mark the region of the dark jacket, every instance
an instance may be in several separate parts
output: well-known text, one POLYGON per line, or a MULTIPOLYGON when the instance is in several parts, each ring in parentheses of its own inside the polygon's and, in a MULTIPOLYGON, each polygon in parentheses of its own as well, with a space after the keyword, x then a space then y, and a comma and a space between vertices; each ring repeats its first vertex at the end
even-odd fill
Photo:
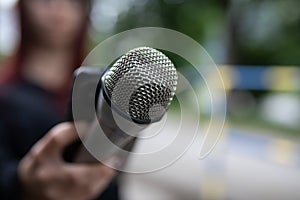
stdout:
MULTIPOLYGON (((21 160, 35 143, 41 138, 55 125, 65 120, 65 113, 59 109, 59 101, 57 96, 27 81, 20 81, 12 85, 0 87, 0 200, 15 200, 20 199, 20 194, 21 186, 17 174, 17 169, 19 161, 21 160)), ((98 199, 105 200, 118 200, 118 190, 117 185, 114 181, 108 188, 98 199)))

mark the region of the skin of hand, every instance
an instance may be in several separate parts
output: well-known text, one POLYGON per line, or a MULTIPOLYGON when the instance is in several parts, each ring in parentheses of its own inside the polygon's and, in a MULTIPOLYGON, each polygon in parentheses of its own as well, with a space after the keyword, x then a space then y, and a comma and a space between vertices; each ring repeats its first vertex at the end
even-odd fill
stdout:
POLYGON ((37 142, 20 162, 18 169, 18 174, 22 185, 23 195, 23 199, 29 199, 62 200, 86 200, 96 198, 107 186, 116 174, 116 171, 100 163, 94 163, 90 164, 82 163, 66 163, 62 157, 65 147, 76 141, 79 137, 76 131, 73 123, 67 122, 59 124, 53 128, 41 139, 37 142))

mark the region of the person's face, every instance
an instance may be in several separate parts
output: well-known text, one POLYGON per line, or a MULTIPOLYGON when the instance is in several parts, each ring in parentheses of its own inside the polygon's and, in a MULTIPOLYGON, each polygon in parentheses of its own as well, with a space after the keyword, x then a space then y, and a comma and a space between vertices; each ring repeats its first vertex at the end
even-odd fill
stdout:
POLYGON ((53 46, 65 46, 72 45, 78 37, 79 34, 86 19, 87 11, 86 6, 83 0, 24 0, 25 15, 26 15, 28 27, 27 28, 33 40, 53 46))

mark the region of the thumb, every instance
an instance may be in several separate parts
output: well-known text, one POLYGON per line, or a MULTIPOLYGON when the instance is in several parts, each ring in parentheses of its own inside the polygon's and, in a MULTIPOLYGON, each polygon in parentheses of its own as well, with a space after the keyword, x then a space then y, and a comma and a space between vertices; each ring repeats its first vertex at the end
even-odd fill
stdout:
POLYGON ((67 146, 79 139, 74 123, 69 122, 65 122, 57 125, 51 129, 45 137, 44 145, 44 150, 49 153, 61 154, 66 146, 67 146))

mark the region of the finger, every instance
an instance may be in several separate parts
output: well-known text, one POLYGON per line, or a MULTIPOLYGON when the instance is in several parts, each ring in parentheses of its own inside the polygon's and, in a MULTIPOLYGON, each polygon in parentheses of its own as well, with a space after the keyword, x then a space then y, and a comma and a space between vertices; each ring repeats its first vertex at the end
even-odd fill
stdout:
POLYGON ((28 175, 30 175, 31 170, 32 166, 31 162, 27 156, 23 158, 19 163, 17 171, 18 175, 18 178, 19 176, 21 182, 23 182, 23 181, 28 179, 28 175))
POLYGON ((96 164, 99 166, 94 166, 94 169, 92 171, 94 170, 95 175, 97 173, 106 179, 110 180, 113 176, 115 176, 117 172, 115 172, 117 171, 107 166, 100 164, 96 164))
POLYGON ((65 122, 57 125, 51 129, 47 135, 43 138, 44 140, 43 152, 48 153, 50 153, 61 154, 66 146, 67 146, 79 139, 79 137, 76 131, 74 124, 69 122, 65 122))
POLYGON ((65 167, 67 168, 64 168, 78 178, 74 178, 80 180, 83 182, 85 182, 85 180, 91 184, 93 184, 101 180, 110 181, 112 177, 114 177, 115 176, 117 172, 113 169, 101 164, 76 164, 72 163, 74 164, 66 164, 65 167))
POLYGON ((96 192, 101 191, 106 188, 106 187, 111 181, 116 174, 117 173, 115 170, 104 165, 94 165, 96 166, 92 166, 90 170, 87 172, 92 176, 91 179, 92 181, 93 179, 93 184, 91 185, 93 193, 98 193, 96 192))
POLYGON ((66 163, 65 166, 67 169, 65 170, 73 171, 75 174, 75 171, 78 175, 86 178, 91 177, 97 179, 104 177, 105 178, 107 177, 108 179, 113 176, 117 173, 116 170, 113 169, 100 163, 89 164, 79 163, 73 164, 75 163, 70 164, 66 163))
POLYGON ((58 125, 53 128, 42 138, 33 146, 28 154, 25 158, 26 162, 24 163, 30 163, 30 169, 34 169, 39 166, 39 164, 44 162, 47 161, 51 161, 54 159, 60 159, 60 156, 57 156, 58 153, 62 151, 63 147, 67 144, 78 139, 74 126, 72 123, 63 123, 58 125))
POLYGON ((84 190, 86 194, 91 195, 89 199, 93 199, 93 197, 95 197, 103 191, 117 173, 116 171, 108 167, 101 164, 68 164, 64 166, 67 172, 73 177, 71 180, 75 181, 75 186, 76 184, 78 188, 80 188, 84 190))
POLYGON ((106 166, 102 165, 101 167, 95 167, 95 173, 98 173, 99 175, 100 176, 96 179, 95 180, 94 184, 91 187, 91 194, 93 198, 97 197, 109 184, 112 180, 114 176, 115 176, 117 172, 111 168, 110 168, 106 166))

